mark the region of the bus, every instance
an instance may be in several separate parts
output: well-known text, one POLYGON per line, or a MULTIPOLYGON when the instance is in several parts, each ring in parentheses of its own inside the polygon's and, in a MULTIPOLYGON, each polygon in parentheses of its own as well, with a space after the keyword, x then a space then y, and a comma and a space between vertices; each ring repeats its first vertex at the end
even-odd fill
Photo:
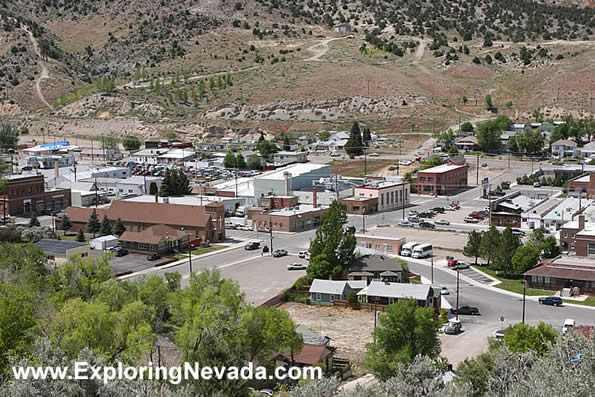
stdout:
POLYGON ((420 244, 416 242, 411 242, 404 244, 401 248, 400 256, 411 256, 414 248, 417 244, 418 245, 420 244))
POLYGON ((432 245, 428 243, 424 244, 418 245, 414 247, 412 255, 411 254, 412 258, 423 258, 432 256, 433 252, 432 251, 432 245))

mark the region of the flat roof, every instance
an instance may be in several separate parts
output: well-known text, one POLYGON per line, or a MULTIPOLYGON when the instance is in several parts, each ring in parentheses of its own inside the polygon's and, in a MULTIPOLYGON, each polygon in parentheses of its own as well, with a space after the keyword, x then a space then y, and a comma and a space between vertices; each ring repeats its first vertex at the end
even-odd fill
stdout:
POLYGON ((318 164, 302 163, 300 164, 293 164, 286 167, 279 168, 273 171, 261 174, 256 177, 258 179, 264 179, 283 180, 285 172, 289 172, 293 178, 294 177, 311 172, 324 169, 328 169, 330 174, 330 167, 325 164, 318 164))
POLYGON ((525 275, 534 276, 543 276, 564 279, 588 281, 595 281, 595 259, 586 257, 568 256, 562 256, 553 260, 549 263, 530 270, 524 273, 525 275))
MULTIPOLYGON (((167 197, 170 204, 190 205, 195 206, 201 206, 201 201, 203 205, 212 202, 236 201, 244 199, 232 197, 210 196, 202 196, 202 201, 200 195, 185 195, 187 196, 173 197, 167 197)), ((151 195, 142 195, 129 198, 123 199, 123 201, 154 203, 155 201, 155 196, 151 195)), ((163 197, 158 197, 159 203, 163 203, 163 197)))
POLYGON ((266 214, 270 215, 283 216, 289 216, 301 214, 326 209, 326 207, 316 207, 316 208, 311 205, 305 204, 301 204, 291 208, 286 208, 275 210, 268 211, 266 214))
POLYGON ((467 165, 452 165, 445 164, 438 166, 427 169, 421 170, 420 169, 419 173, 444 173, 452 171, 458 169, 467 167, 467 165))
POLYGON ((572 180, 574 182, 590 182, 590 174, 586 174, 586 175, 581 176, 572 180))
POLYGON ((46 253, 58 254, 62 255, 66 255, 66 251, 73 248, 76 248, 88 245, 87 243, 69 241, 65 240, 46 239, 42 239, 34 243, 46 253))

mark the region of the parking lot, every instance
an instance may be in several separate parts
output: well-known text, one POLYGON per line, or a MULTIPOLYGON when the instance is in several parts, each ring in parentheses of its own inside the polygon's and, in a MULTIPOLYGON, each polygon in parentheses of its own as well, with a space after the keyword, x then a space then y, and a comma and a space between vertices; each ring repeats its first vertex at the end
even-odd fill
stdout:
MULTIPOLYGON (((130 253, 120 257, 111 254, 110 263, 112 267, 112 275, 120 275, 126 273, 135 272, 151 268, 170 259, 166 257, 155 261, 149 261, 144 254, 130 253)), ((90 250, 90 256, 93 257, 101 256, 102 252, 97 250, 90 250)))

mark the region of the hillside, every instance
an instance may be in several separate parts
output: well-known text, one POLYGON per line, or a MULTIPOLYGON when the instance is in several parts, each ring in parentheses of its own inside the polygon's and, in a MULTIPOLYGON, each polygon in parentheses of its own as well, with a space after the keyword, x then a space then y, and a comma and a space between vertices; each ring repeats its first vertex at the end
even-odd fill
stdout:
POLYGON ((170 129, 190 129, 189 134, 201 139, 209 138, 208 130, 225 131, 262 128, 270 132, 342 128, 358 117, 378 130, 393 131, 416 129, 431 131, 451 124, 455 120, 489 116, 484 111, 484 96, 491 95, 500 111, 516 118, 537 108, 556 107, 562 112, 594 112, 590 91, 595 80, 594 47, 595 10, 588 2, 561 6, 552 2, 459 0, 417 1, 284 1, 268 0, 246 1, 204 0, 178 2, 167 0, 113 0, 98 3, 90 0, 25 0, 18 3, 0 0, 0 87, 4 100, 0 112, 32 127, 32 132, 49 120, 67 130, 76 130, 72 125, 83 119, 118 127, 108 133, 154 135, 170 129), (348 22, 348 32, 339 33, 332 28, 348 22), (122 128, 118 121, 143 128, 122 128))

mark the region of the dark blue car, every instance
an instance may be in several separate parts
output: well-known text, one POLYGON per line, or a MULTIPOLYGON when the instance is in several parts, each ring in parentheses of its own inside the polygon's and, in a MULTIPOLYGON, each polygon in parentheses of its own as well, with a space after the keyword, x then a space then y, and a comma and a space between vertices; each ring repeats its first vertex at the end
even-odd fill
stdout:
POLYGON ((540 297, 537 301, 541 304, 543 304, 555 306, 560 306, 564 303, 563 302, 561 298, 556 296, 549 296, 545 297, 540 297))

